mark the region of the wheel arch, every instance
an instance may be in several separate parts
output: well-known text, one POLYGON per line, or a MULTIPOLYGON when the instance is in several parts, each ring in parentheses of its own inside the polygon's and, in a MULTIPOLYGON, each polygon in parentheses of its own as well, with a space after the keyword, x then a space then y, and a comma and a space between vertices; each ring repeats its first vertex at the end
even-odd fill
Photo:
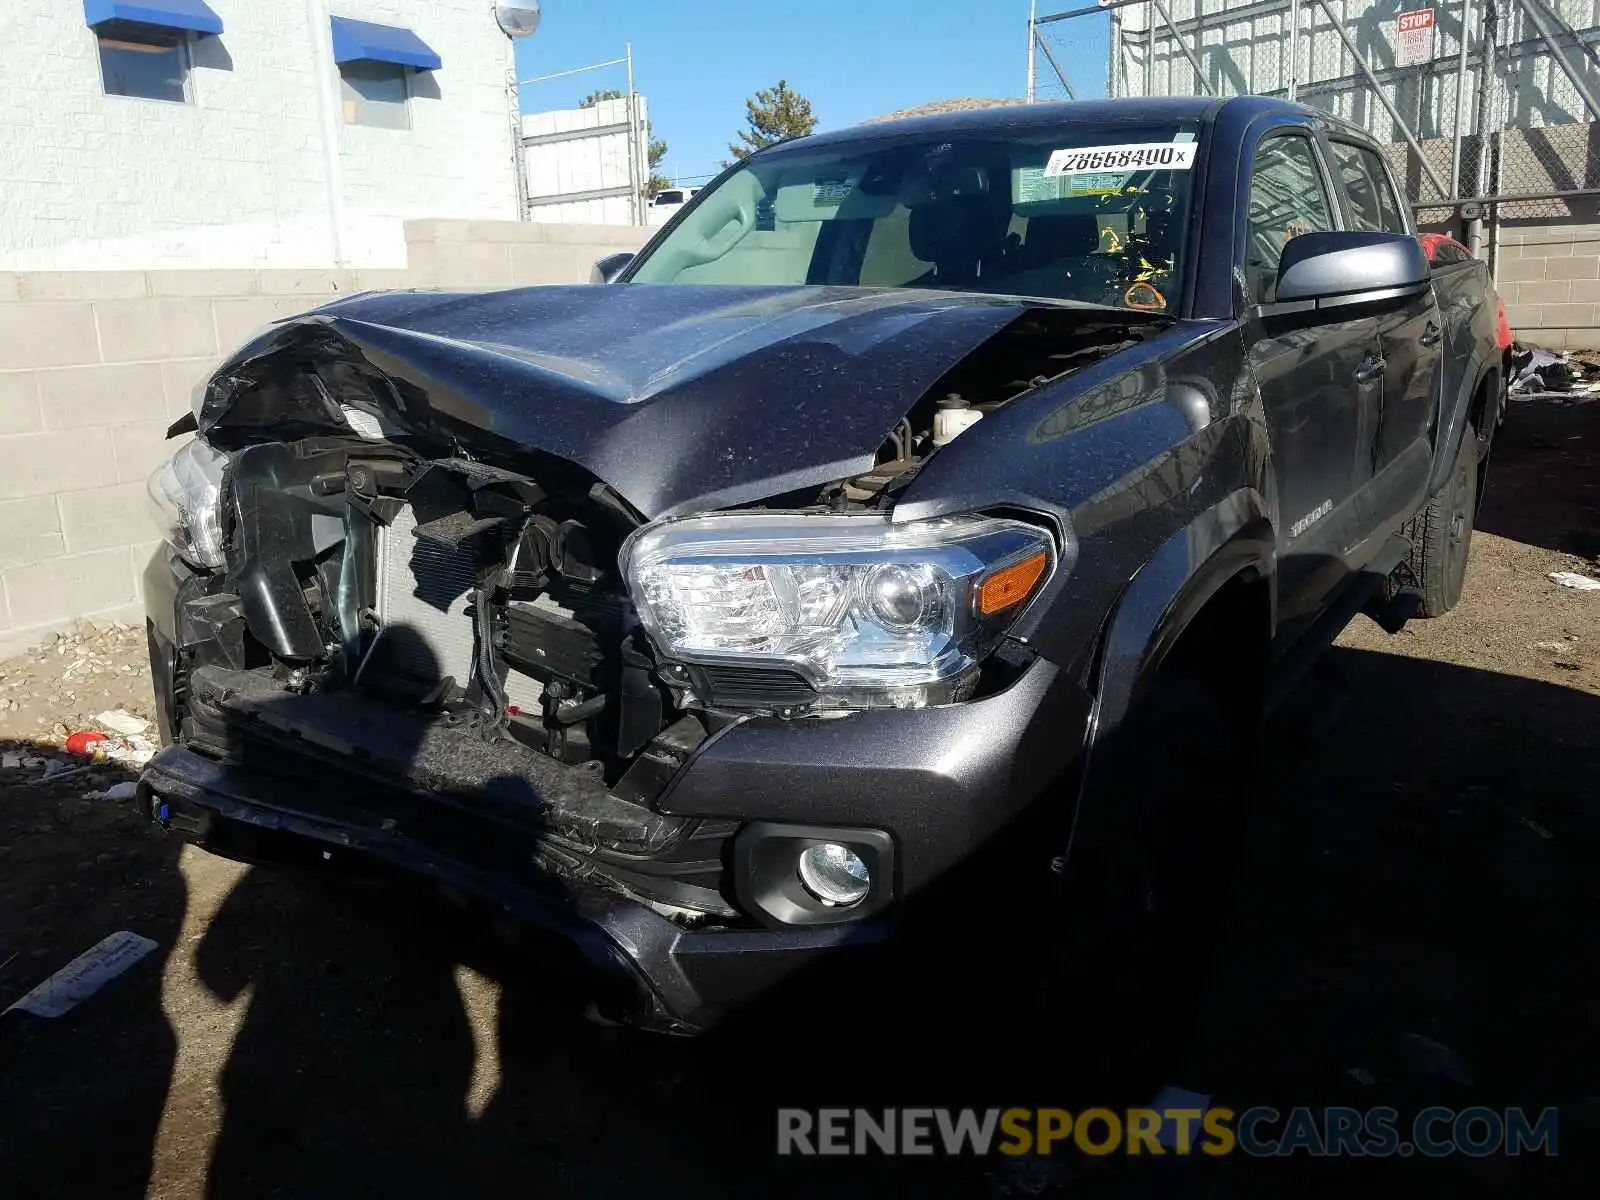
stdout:
POLYGON ((1433 465, 1425 495, 1431 497, 1444 485, 1454 467, 1462 436, 1469 424, 1476 429, 1481 440, 1491 435, 1501 401, 1501 367, 1498 357, 1488 362, 1478 355, 1473 360, 1448 410, 1441 412, 1433 465))
POLYGON ((1093 702, 1071 841, 1094 840, 1109 826, 1116 785, 1096 772, 1096 747, 1112 737, 1153 680, 1170 666, 1200 664, 1207 670, 1227 663, 1231 671, 1220 675, 1234 700, 1249 702, 1248 692, 1263 683, 1276 612, 1275 572, 1276 536, 1257 493, 1246 488, 1172 536, 1140 570, 1126 588, 1109 618, 1097 658, 1093 702), (1215 528, 1219 509, 1231 509, 1233 527, 1196 562, 1196 541, 1204 542, 1207 525, 1215 528), (1241 651, 1247 656, 1248 670, 1238 670, 1241 651))

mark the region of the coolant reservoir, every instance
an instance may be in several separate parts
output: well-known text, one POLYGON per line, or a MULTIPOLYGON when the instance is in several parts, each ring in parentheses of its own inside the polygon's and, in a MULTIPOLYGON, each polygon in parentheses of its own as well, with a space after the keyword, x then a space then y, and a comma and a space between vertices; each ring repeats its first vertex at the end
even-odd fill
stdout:
POLYGON ((943 446, 954 440, 961 433, 982 419, 982 412, 975 409, 959 394, 952 393, 938 400, 933 422, 932 438, 935 446, 943 446))

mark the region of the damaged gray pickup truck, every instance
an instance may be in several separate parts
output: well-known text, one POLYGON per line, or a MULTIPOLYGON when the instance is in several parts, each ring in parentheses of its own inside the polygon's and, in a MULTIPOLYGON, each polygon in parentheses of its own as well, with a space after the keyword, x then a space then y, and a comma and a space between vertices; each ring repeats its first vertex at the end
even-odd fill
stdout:
POLYGON ((567 940, 596 971, 607 1014, 665 1031, 698 1031, 815 962, 884 940, 924 898, 986 862, 1001 883, 962 891, 961 903, 1009 921, 1029 880, 1065 875, 1095 894, 1082 911, 1179 921, 1221 870, 1205 839, 1233 826, 1260 716, 1337 630, 1363 609, 1392 626, 1457 602, 1500 386, 1493 295, 1481 266, 1434 281, 1382 156, 1363 133, 1293 104, 1242 97, 1001 108, 881 124, 769 147, 723 173, 632 259, 603 261, 591 286, 355 295, 269 327, 222 363, 173 434, 197 433, 151 481, 170 536, 144 578, 164 749, 143 773, 138 801, 154 822, 222 854, 394 868, 493 904, 567 940))

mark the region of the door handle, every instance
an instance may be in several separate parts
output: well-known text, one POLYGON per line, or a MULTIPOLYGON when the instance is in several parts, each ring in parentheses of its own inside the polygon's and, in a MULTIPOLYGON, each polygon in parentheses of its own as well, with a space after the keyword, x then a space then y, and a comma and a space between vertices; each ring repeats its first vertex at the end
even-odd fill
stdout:
POLYGON ((1369 383, 1382 377, 1386 371, 1386 360, 1381 358, 1369 358, 1361 363, 1355 370, 1354 375, 1357 382, 1361 384, 1369 383))
POLYGON ((1430 321, 1425 331, 1418 339, 1423 346, 1431 347, 1439 343, 1442 336, 1441 328, 1430 321))

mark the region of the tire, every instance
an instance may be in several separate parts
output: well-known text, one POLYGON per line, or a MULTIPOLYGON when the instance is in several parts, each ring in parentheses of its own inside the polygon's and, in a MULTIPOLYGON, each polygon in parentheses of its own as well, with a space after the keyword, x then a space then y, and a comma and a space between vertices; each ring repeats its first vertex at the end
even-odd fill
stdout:
POLYGON ((1403 526, 1401 532, 1413 545, 1406 562, 1412 580, 1408 589, 1420 596, 1418 615, 1430 618, 1444 615, 1459 603, 1463 588, 1478 500, 1480 440, 1471 424, 1464 430, 1455 465, 1446 484, 1428 503, 1426 507, 1403 526))

